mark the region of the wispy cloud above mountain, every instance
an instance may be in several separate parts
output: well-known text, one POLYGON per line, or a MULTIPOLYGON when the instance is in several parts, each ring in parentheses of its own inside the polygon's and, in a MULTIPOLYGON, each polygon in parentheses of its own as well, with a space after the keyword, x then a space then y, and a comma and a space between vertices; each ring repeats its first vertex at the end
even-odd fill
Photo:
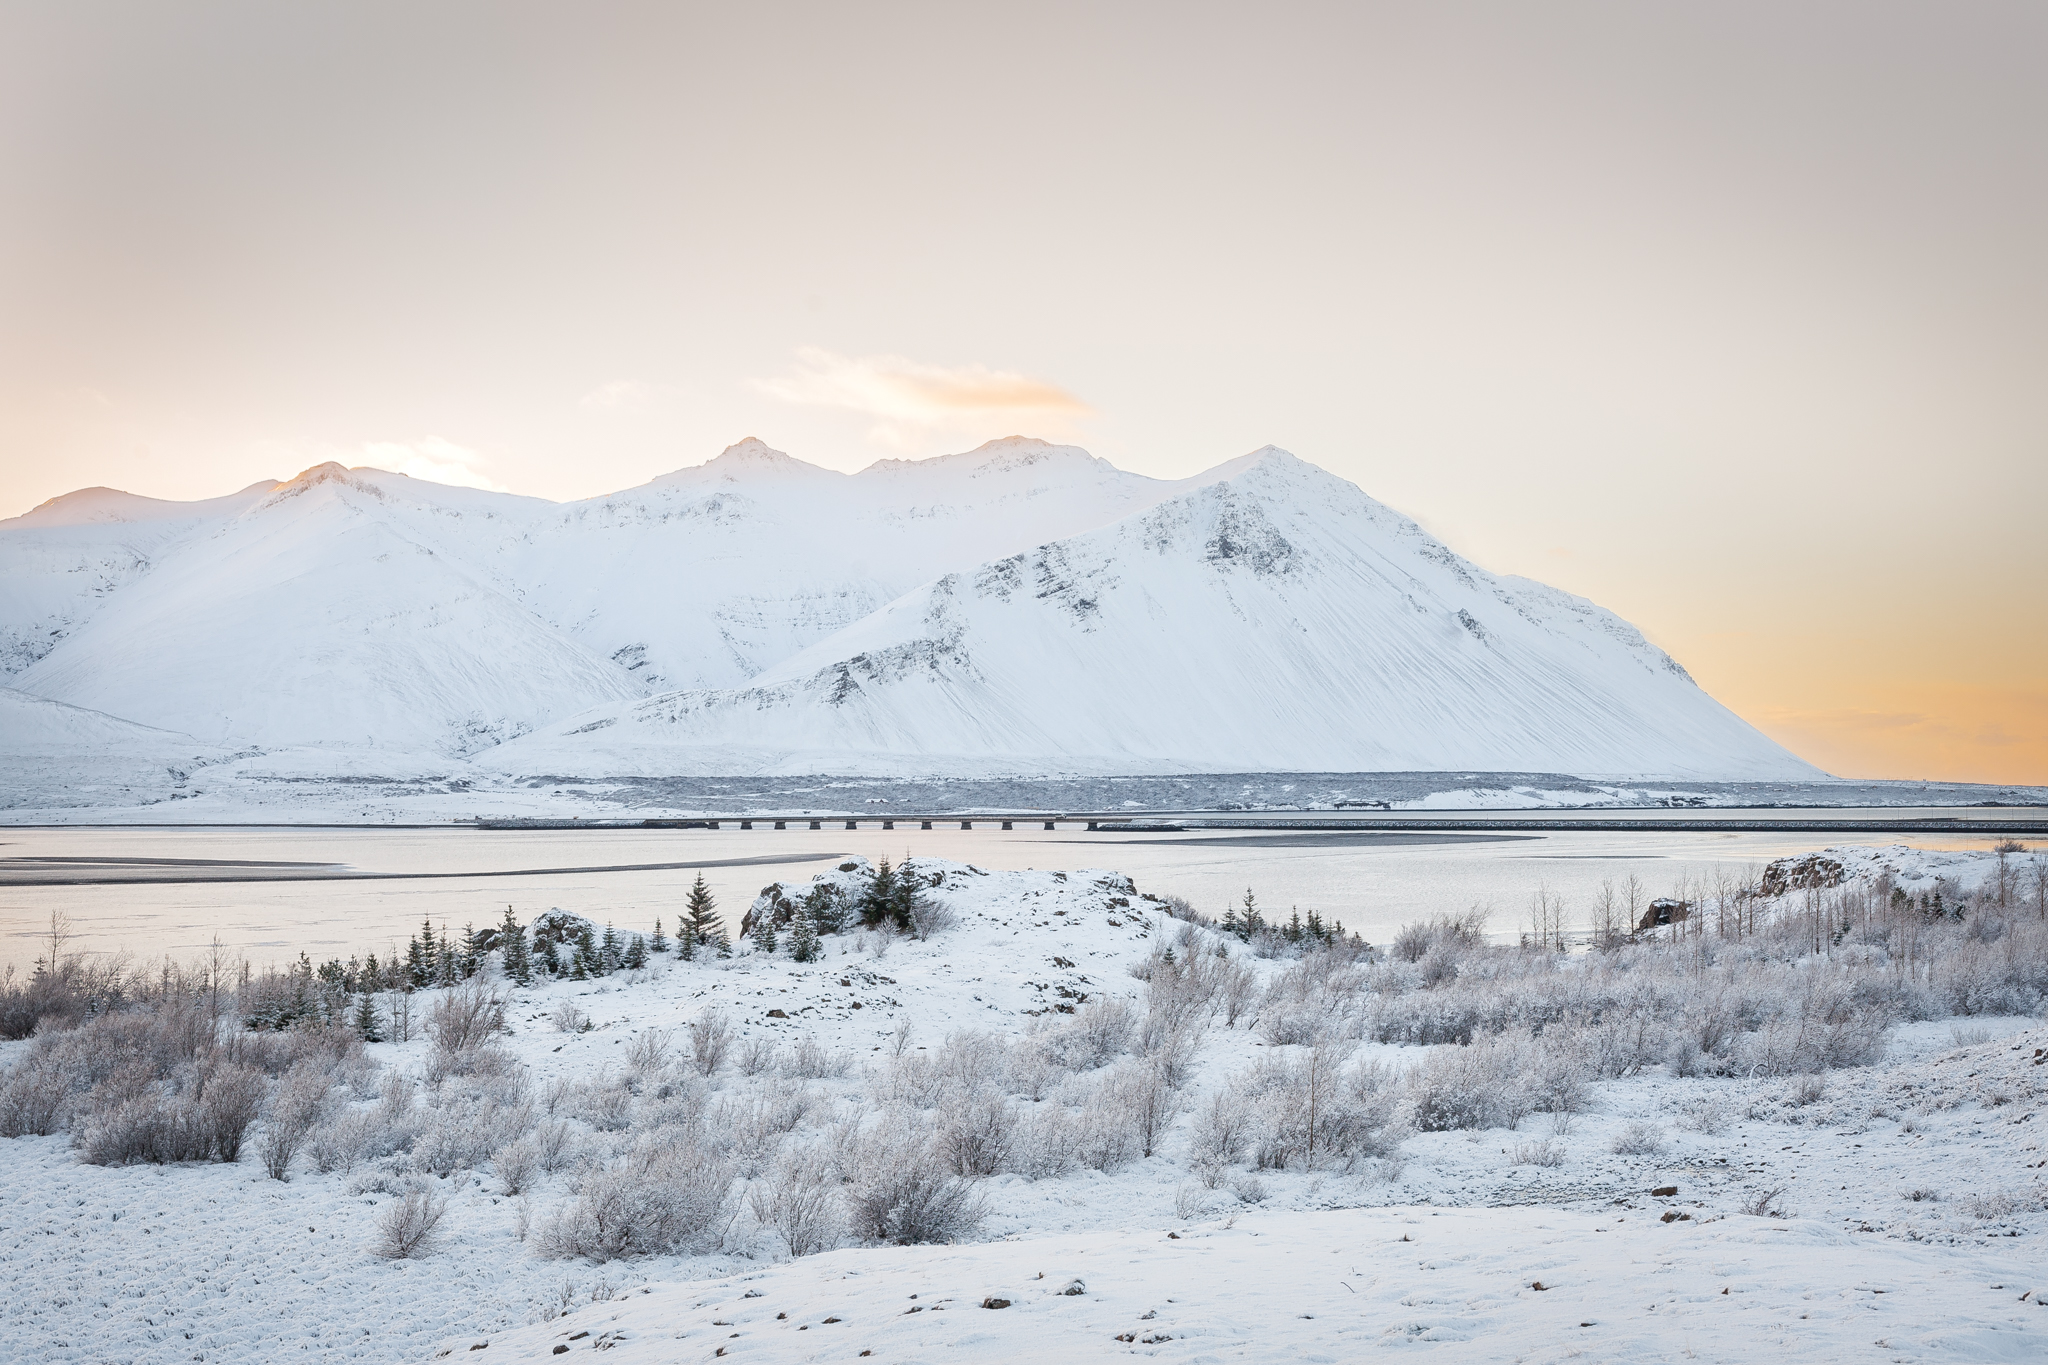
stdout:
POLYGON ((792 404, 838 408, 879 419, 869 437, 890 445, 901 445, 911 433, 996 416, 1068 418, 1091 413, 1090 406, 1069 391, 1045 380, 976 363, 946 367, 890 355, 847 357, 815 346, 798 349, 795 370, 782 376, 754 381, 761 393, 792 404))

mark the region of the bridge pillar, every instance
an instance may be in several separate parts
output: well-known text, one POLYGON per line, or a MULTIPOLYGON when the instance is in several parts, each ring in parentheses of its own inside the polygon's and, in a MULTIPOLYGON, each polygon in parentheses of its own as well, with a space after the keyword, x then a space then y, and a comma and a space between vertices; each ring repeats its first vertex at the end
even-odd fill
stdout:
POLYGON ((1001 829, 1006 831, 1013 830, 1013 823, 1008 820, 1001 821, 1001 829))
POLYGON ((823 827, 821 821, 813 820, 808 823, 811 830, 819 830, 823 827))
POLYGON ((739 827, 743 830, 751 830, 753 827, 753 822, 749 820, 742 820, 739 827))
POLYGON ((1055 822, 1051 820, 1046 820, 1044 823, 1044 829, 1048 831, 1054 830, 1055 826, 1055 822))
POLYGON ((893 820, 886 820, 882 822, 882 830, 893 830, 895 827, 893 820))
POLYGON ((773 823, 773 828, 779 830, 786 829, 786 821, 778 820, 773 823))
POLYGON ((920 828, 927 831, 931 830, 933 827, 931 820, 925 820, 920 823, 920 828))
POLYGON ((963 830, 971 830, 973 827, 973 822, 964 820, 960 822, 960 828, 963 830))
POLYGON ((845 822, 845 828, 848 830, 855 830, 858 826, 858 822, 850 819, 845 822))

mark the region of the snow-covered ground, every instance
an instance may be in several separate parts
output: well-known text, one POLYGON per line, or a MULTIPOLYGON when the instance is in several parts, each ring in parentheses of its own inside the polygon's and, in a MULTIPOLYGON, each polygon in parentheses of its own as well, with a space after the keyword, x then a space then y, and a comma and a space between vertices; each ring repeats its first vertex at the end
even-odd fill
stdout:
MULTIPOLYGON (((840 1249, 790 1261, 779 1237, 736 1202, 711 1251, 594 1263, 539 1258, 534 1230, 573 1199, 571 1167, 513 1198, 491 1163, 423 1176, 404 1154, 322 1174, 302 1155, 286 1182, 270 1180, 250 1153, 237 1165, 88 1167, 63 1135, 0 1140, 0 1356, 31 1361, 152 1361, 524 1359, 610 1348, 625 1362, 715 1359, 1042 1360, 1137 1352, 1169 1359, 1348 1360, 1385 1345, 1458 1359, 2037 1360, 2046 1356, 2048 1029, 2038 1017, 1977 1017, 1896 1026, 1881 1064, 1804 1077, 1672 1076, 1662 1066, 1594 1085, 1581 1113, 1529 1115, 1514 1129, 1407 1133, 1395 1153, 1303 1169, 1206 1168, 1189 1158, 1201 1106, 1249 1067, 1303 1056, 1251 1019, 1209 1021, 1182 1082, 1186 1106, 1152 1156, 1035 1179, 1004 1173, 976 1183, 987 1213, 976 1236, 960 1246, 840 1249), (441 1248, 417 1261, 376 1256, 379 1222, 402 1191, 420 1184, 448 1200, 441 1248)), ((507 1047, 593 1156, 631 1149, 660 1105, 656 1080, 688 1053, 687 1023, 719 1010, 735 1026, 731 1052, 705 1083, 709 1101, 800 1095, 807 1112, 783 1146, 828 1142, 858 1112, 875 1118, 912 1083, 947 1093, 923 1068, 979 1054, 948 1041, 971 1031, 1012 1043, 1148 989, 1129 972, 1188 931, 1116 873, 991 872, 932 863, 956 923, 923 941, 875 932, 829 936, 821 962, 757 953, 512 990, 507 1047), (631 1127, 607 1130, 590 1119, 632 1071, 631 1127), (565 1003, 588 1018, 588 1030, 557 1026, 565 1003)), ((369 1045, 386 1073, 419 1074, 429 1047, 421 1040, 369 1045)), ((1409 1070, 1431 1050, 1357 1042, 1346 1059, 1409 1070)), ((1238 955, 1265 986, 1292 963, 1238 955)), ((741 1159, 741 1179, 772 1179, 773 1154, 741 1159)), ((1866 858, 1912 871, 1910 850, 1871 850, 1866 858)), ((369 1113, 377 1076, 336 1112, 369 1113)), ((1959 885, 1990 864, 1980 855, 1943 873, 1959 885)), ((0 1067, 25 1055, 23 1042, 0 1044, 0 1067)))

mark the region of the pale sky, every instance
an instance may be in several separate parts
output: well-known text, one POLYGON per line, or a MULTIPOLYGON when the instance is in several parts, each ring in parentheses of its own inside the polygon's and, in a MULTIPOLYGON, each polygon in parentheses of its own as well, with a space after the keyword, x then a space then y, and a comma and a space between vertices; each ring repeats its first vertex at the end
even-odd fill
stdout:
POLYGON ((962 449, 1014 432, 1076 442, 1128 469, 1179 477, 1271 442, 1357 482, 1481 563, 1581 592, 1639 624, 1719 698, 1804 756, 1841 775, 2048 783, 2048 6, 2014 3, 1095 5, 118 4, 13 2, 0 9, 0 516, 96 483, 170 499, 211 496, 331 458, 565 499, 628 487, 748 436, 833 468, 962 449))

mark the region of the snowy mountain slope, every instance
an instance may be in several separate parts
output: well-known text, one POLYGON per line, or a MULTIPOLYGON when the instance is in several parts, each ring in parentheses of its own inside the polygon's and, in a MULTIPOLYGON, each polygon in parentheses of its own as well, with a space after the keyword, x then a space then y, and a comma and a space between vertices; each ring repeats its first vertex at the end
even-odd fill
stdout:
POLYGON ((1132 476, 1075 448, 1011 437, 956 456, 878 463, 852 475, 817 468, 748 439, 708 462, 604 498, 563 505, 330 464, 207 503, 169 504, 95 488, 0 524, 0 676, 22 691, 219 743, 461 758, 545 729, 489 758, 491 771, 528 773, 1367 771, 1473 769, 1752 779, 1817 775, 1706 697, 1674 663, 1613 614, 1541 584, 1485 574, 1352 485, 1269 448, 1179 482, 1132 476))
POLYGON ((709 462, 605 498, 572 504, 532 532, 510 557, 509 574, 530 587, 532 605, 597 651, 636 673, 649 688, 734 687, 933 578, 1116 520, 1170 493, 1176 485, 1124 473, 1078 449, 1015 437, 967 453, 921 461, 884 461, 851 476, 821 469, 747 439, 709 462))
POLYGON ((210 534, 185 540, 176 554, 116 592, 85 625, 16 680, 23 690, 220 743, 347 745, 460 754, 586 705, 594 695, 617 700, 635 694, 629 679, 524 609, 503 587, 436 542, 442 520, 475 537, 532 500, 438 488, 433 505, 407 504, 405 476, 353 474, 330 464, 308 471, 210 534), (455 506, 447 494, 472 494, 455 506))
POLYGON ((102 713, 41 698, 10 688, 0 688, 0 768, 8 777, 0 786, 0 809, 59 808, 96 805, 144 805, 190 794, 189 779, 194 769, 231 759, 233 751, 179 734, 138 725, 102 713))
POLYGON ((1815 771, 1707 697, 1676 663, 1612 613, 1544 585, 1486 574, 1350 484, 1271 447, 1120 523, 942 578, 766 671, 743 689, 683 692, 597 710, 492 752, 484 762, 514 771, 585 772, 1050 770, 1539 770, 1670 776, 1804 777, 1815 771))
POLYGON ((92 616, 110 594, 145 573, 156 560, 183 538, 241 512, 278 485, 266 480, 230 496, 189 503, 166 502, 105 488, 90 488, 51 499, 21 516, 0 521, 0 670, 0 679, 12 677, 34 663, 92 616))

